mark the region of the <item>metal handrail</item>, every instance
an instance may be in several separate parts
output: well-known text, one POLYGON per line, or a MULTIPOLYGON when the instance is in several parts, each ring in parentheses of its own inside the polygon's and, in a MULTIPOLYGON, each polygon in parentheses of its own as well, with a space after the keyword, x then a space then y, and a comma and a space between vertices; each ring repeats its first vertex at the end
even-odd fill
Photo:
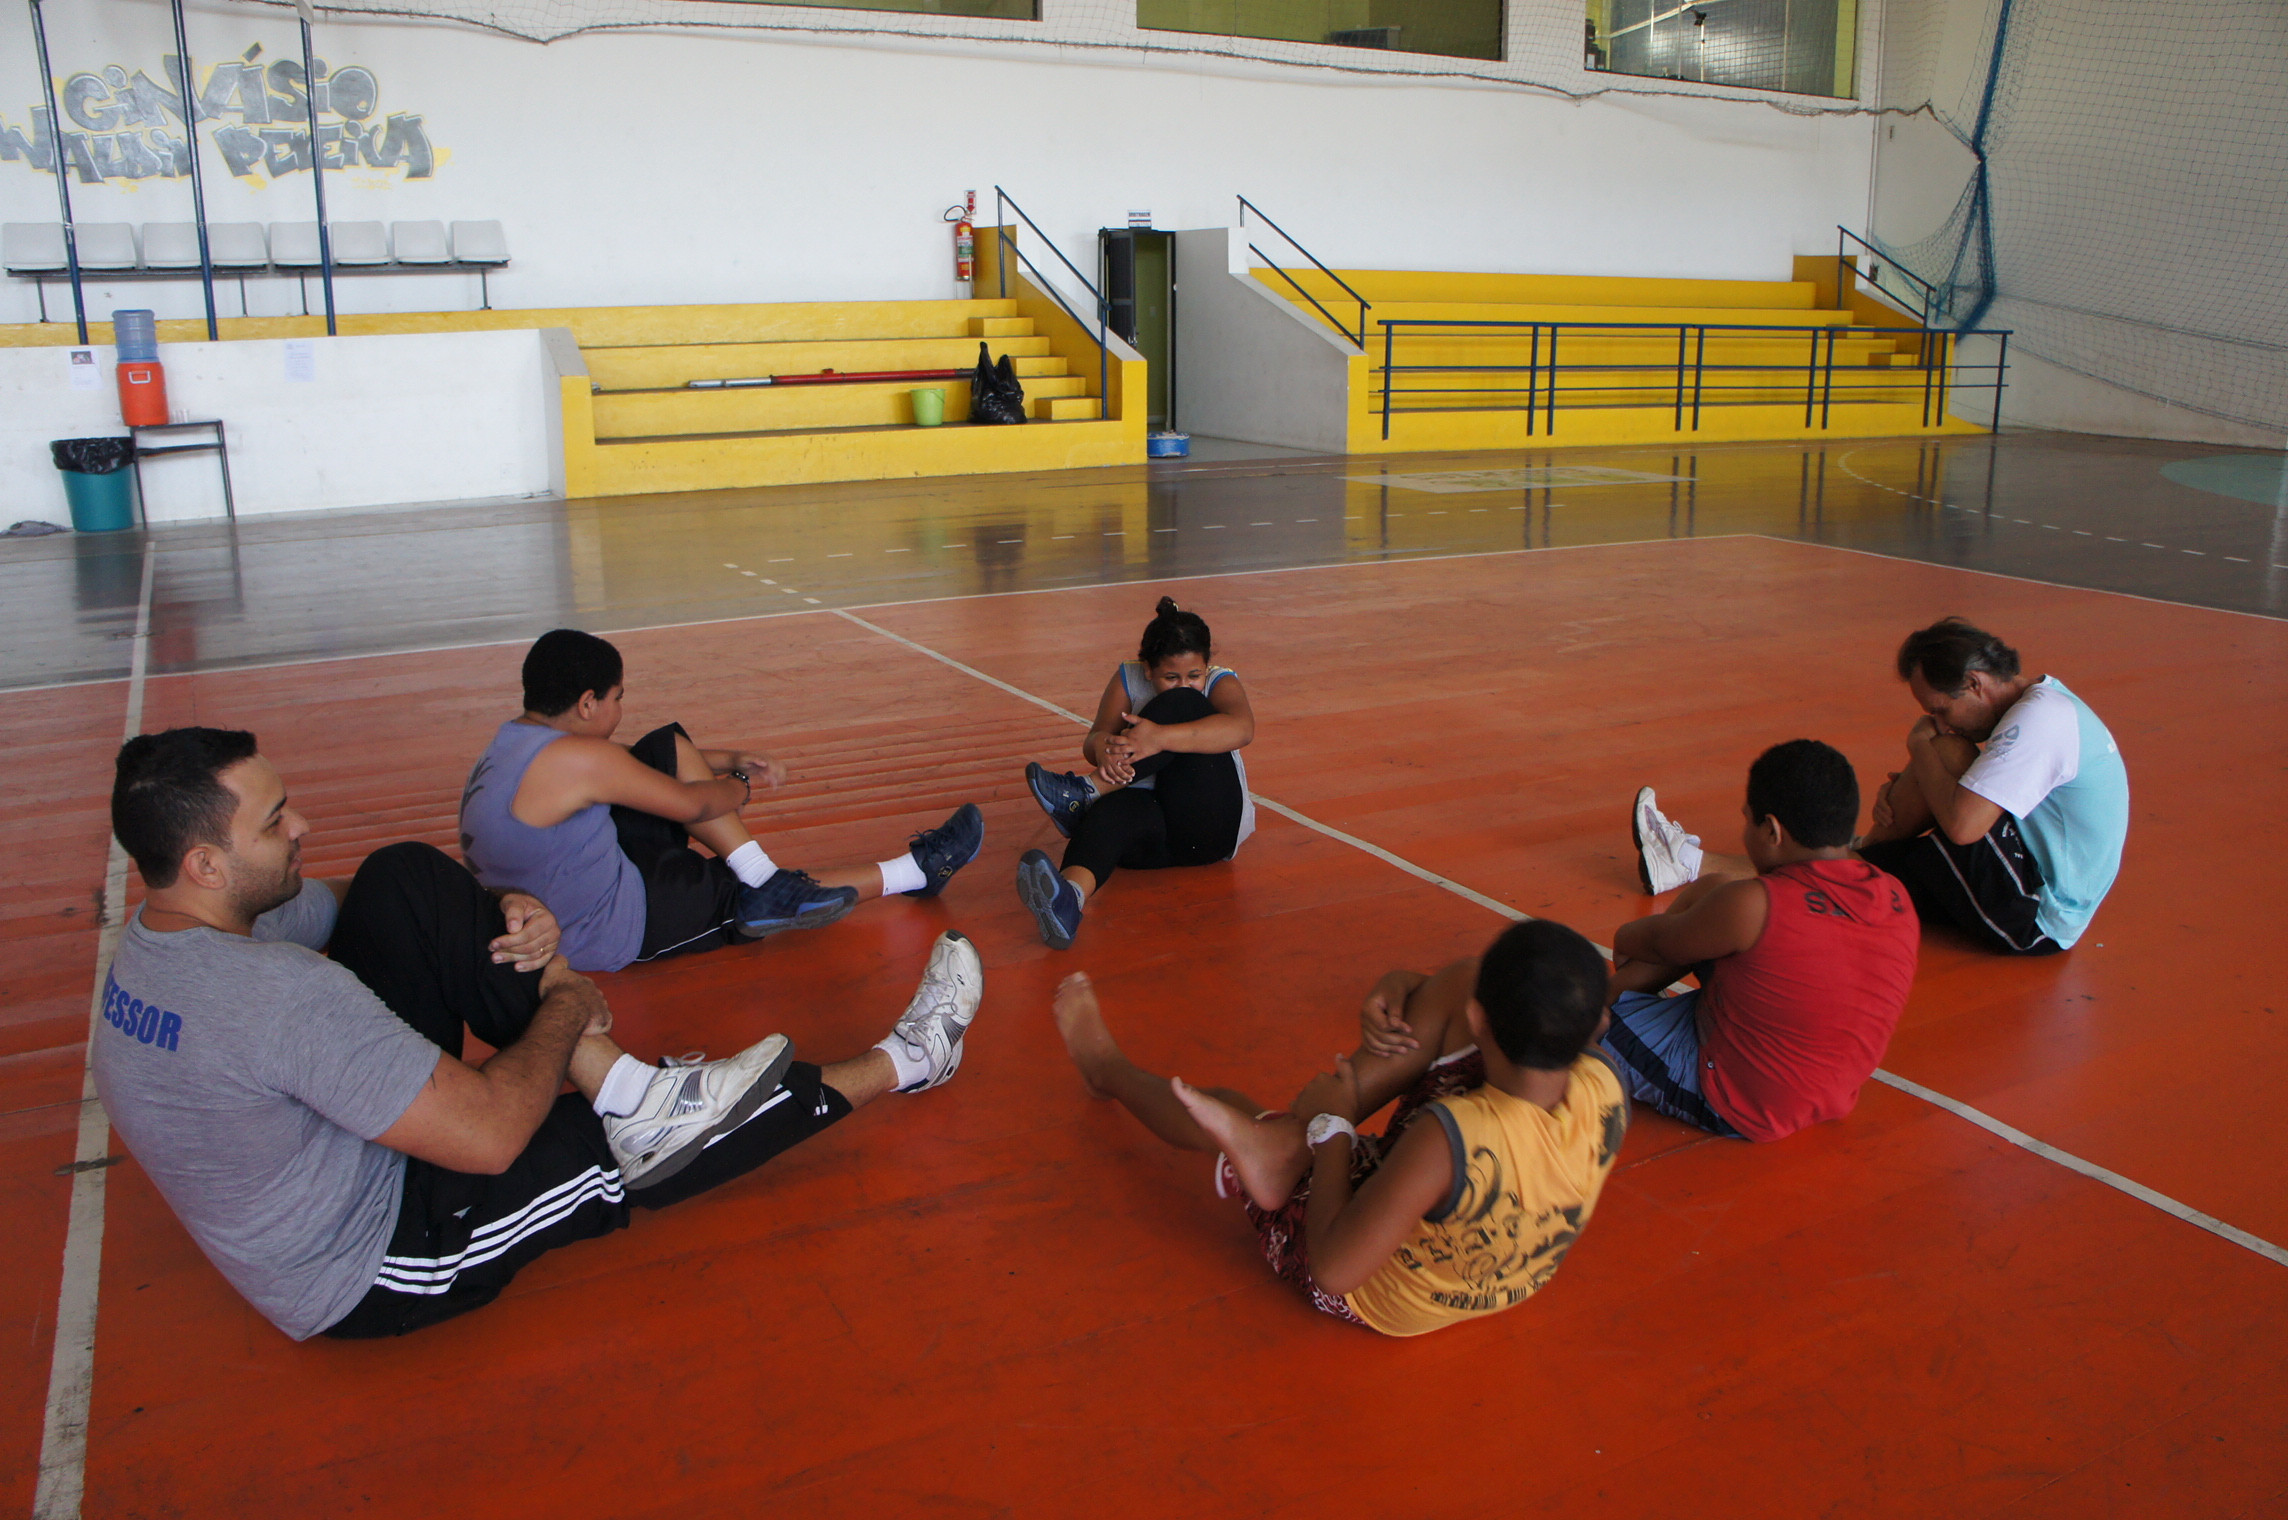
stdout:
MULTIPOLYGON (((1932 327, 1939 294, 1936 286, 1924 280, 1887 253, 1839 224, 1837 262, 1837 298, 1839 305, 1843 300, 1843 271, 1847 255, 1844 245, 1846 239, 1864 249, 1902 276, 1919 291, 1922 298, 1922 325, 1926 328, 1932 327)), ((1868 278, 1874 289, 1883 294, 1878 267, 1868 278)))
POLYGON ((1109 418, 1109 305, 1097 287, 1071 262, 1041 228, 999 185, 995 185, 996 211, 996 239, 1001 254, 995 261, 1000 296, 1007 298, 1008 254, 1012 253, 1036 278, 1042 290, 1085 332, 1088 324, 1075 313, 1043 270, 1028 257, 1007 230, 1006 211, 1014 211, 1096 301, 1097 337, 1100 352, 1099 419, 1109 418))
MULTIPOLYGON (((1559 339, 1565 333, 1676 334, 1674 378, 1658 384, 1605 384, 1592 387, 1602 394, 1653 393, 1668 395, 1675 429, 1697 431, 1704 404, 1736 404, 1708 398, 1728 390, 1758 390, 1761 404, 1771 404, 1773 386, 1709 384, 1710 375, 1801 375, 1806 427, 1827 428, 1836 399, 1836 345, 1846 335, 1918 339, 1915 369, 1922 370, 1922 425, 1946 415, 1947 390, 1991 386, 1995 394, 1991 427, 1998 432, 2007 367, 2008 329, 1899 328, 1845 323, 1835 325, 1541 321, 1481 319, 1383 319, 1384 361, 1380 368, 1383 438, 1390 439, 1397 375, 1525 374, 1528 432, 1555 432, 1560 375, 1638 375, 1669 367, 1665 361, 1574 364, 1567 369, 1558 363, 1559 339), (1525 331, 1532 343, 1528 364, 1397 364, 1399 329, 1454 329, 1453 336, 1525 331), (1802 363, 1708 363, 1706 350, 1709 334, 1766 333, 1808 338, 1808 353, 1802 363), (1953 356, 1958 338, 1987 335, 1999 339, 1998 357, 1992 365, 1962 363, 1953 356), (1961 376, 1992 370, 1991 382, 1971 382, 1961 376)), ((1874 383, 1857 383, 1861 370, 1844 368, 1843 403, 1851 404, 1853 390, 1897 391, 1892 372, 1865 371, 1874 383)), ((1484 386, 1407 387, 1411 395, 1486 394, 1484 386)))
MULTIPOLYGON (((1363 351, 1363 336, 1357 337, 1316 298, 1290 274, 1253 243, 1248 243, 1248 250, 1262 259, 1265 266, 1285 280, 1300 295, 1313 306, 1334 329, 1348 340, 1357 342, 1363 351)), ((1362 307, 1361 320, 1361 333, 1364 326, 1364 311, 1362 307)))
POLYGON ((1359 303, 1359 326, 1355 336, 1292 276, 1252 242, 1247 247, 1307 299, 1336 330, 1353 339, 1364 353, 1366 342, 1367 316, 1372 304, 1246 197, 1236 196, 1240 210, 1240 224, 1244 229, 1247 213, 1251 211, 1313 265, 1359 303))

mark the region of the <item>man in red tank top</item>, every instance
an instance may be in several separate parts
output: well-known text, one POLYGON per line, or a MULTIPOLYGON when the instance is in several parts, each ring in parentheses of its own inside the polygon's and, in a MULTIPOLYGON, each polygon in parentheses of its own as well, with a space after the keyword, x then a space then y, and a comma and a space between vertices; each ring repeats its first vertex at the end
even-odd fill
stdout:
POLYGON ((1753 876, 1704 876, 1681 892, 1665 913, 1627 923, 1615 935, 1612 1018, 1604 1045, 1625 1070, 1637 1101, 1720 1135, 1767 1142, 1850 1112, 1864 1083, 1881 1063, 1913 982, 1919 939, 1918 919, 1903 884, 1849 850, 1860 804, 1856 778, 1845 756, 1817 740, 1794 740, 1766 751, 1749 770, 1743 843, 1753 876), (1669 998, 1657 995, 1689 971, 1698 971, 1701 987, 1669 998))

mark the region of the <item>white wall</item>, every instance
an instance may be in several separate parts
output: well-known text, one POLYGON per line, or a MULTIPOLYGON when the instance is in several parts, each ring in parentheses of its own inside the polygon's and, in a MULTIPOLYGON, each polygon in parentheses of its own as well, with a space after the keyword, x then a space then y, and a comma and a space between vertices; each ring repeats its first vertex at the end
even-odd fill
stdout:
MULTIPOLYGON (((1255 199, 1331 263, 1343 266, 1780 278, 1791 254, 1831 249, 1836 223, 1859 224, 1868 200, 1868 121, 1802 101, 1793 115, 1741 93, 1662 84, 1659 95, 1577 68, 1580 12, 1567 12, 1578 84, 1624 92, 1576 102, 1512 84, 1410 79, 1165 54, 761 32, 595 34, 539 46, 457 25, 320 16, 318 53, 332 69, 366 68, 380 87, 374 119, 414 113, 436 154, 430 177, 367 167, 328 174, 334 219, 500 219, 515 262, 492 281, 495 306, 919 298, 952 294, 948 236, 938 214, 967 187, 1009 186, 1082 268, 1095 271, 1094 229, 1148 208, 1162 228, 1227 225, 1236 191, 1255 199)), ((51 48, 58 78, 114 64, 164 81, 168 12, 152 0, 50 8, 51 48)), ((191 11, 192 51, 201 74, 261 44, 260 62, 300 54, 290 10, 204 2, 191 11)), ((230 178, 212 141, 230 112, 202 127, 210 221, 309 219, 309 173, 230 178)), ((73 187, 80 220, 188 220, 188 180, 160 177, 73 187)), ((345 311, 413 310, 476 304, 472 278, 441 276, 343 280, 345 311)), ((56 221, 54 180, 21 160, 0 162, 0 220, 56 221)), ((91 309, 149 305, 170 316, 198 311, 197 283, 93 285, 91 309)), ((37 78, 14 66, 0 92, 0 120, 28 136, 37 78)), ((0 6, 0 58, 30 58, 26 8, 0 6)), ((251 292, 256 315, 302 309, 290 281, 251 292)), ((5 281, 0 322, 34 317, 32 290, 5 281)), ((1554 0, 1512 0, 1556 15, 1554 0)))
MULTIPOLYGON (((2272 449, 2288 448, 2288 438, 2279 433, 2207 416, 2063 368, 2026 352, 2020 344, 2011 348, 2002 415, 2005 424, 2098 434, 2272 449)), ((1983 424, 1991 420, 1991 392, 1957 391, 1949 408, 1955 415, 1983 424)), ((1990 352, 1990 347, 1978 351, 1982 362, 1990 352)))
POLYGON ((1348 448, 1349 364, 1355 349, 1294 304, 1278 297, 1249 273, 1244 240, 1226 228, 1177 233, 1178 333, 1177 424, 1183 431, 1340 454, 1348 448))
MULTIPOLYGON (((314 378, 289 379, 286 341, 161 344, 171 413, 188 418, 222 417, 228 427, 236 511, 242 515, 550 494, 561 482, 556 369, 541 331, 507 331, 313 339, 314 378)), ((0 348, 0 517, 69 523, 68 506, 48 445, 51 439, 122 435, 111 347, 96 348, 97 389, 73 389, 67 347, 0 348)), ((223 502, 215 455, 202 453, 151 461, 144 466, 148 516, 154 523, 222 516, 223 502)))

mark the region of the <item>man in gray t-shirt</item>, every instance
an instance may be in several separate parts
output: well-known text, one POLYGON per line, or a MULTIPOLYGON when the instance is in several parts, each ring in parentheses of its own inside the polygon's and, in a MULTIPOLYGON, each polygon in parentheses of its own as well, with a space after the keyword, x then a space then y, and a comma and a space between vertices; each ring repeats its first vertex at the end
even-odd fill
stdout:
POLYGON ((127 926, 105 985, 92 1055, 98 1091, 114 1124, 197 1244, 248 1300, 293 1338, 398 1334, 490 1302, 524 1264, 547 1249, 622 1227, 632 1203, 658 1207, 740 1175, 884 1091, 933 1087, 953 1074, 983 983, 973 947, 956 933, 941 937, 912 1008, 878 1047, 824 1068, 797 1062, 780 1034, 722 1062, 642 1064, 609 1040, 610 1012, 592 984, 553 957, 557 926, 539 902, 512 892, 495 900, 459 865, 426 844, 385 846, 345 882, 303 882, 297 843, 307 827, 249 733, 190 727, 130 740, 119 752, 112 827, 144 875, 149 895, 127 926), (497 1050, 481 1068, 460 1060, 465 1031, 497 1050))
POLYGON ((348 1313, 371 1285, 396 1218, 406 1155, 373 1143, 411 1107, 439 1061, 439 1049, 320 951, 332 934, 339 904, 326 884, 309 880, 292 900, 257 917, 247 937, 203 925, 165 934, 146 928, 141 910, 125 926, 104 990, 93 1055, 99 1094, 124 1140, 207 1254, 243 1295, 290 1336, 306 1338, 348 1313))

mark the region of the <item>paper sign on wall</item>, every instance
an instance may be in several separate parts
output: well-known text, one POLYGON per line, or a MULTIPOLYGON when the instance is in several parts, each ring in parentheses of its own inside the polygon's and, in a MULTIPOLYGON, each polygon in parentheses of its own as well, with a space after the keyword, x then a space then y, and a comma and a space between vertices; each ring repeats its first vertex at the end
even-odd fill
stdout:
POLYGON ((94 350, 89 348, 70 349, 68 370, 70 388, 77 391, 94 391, 100 389, 100 380, 94 350))
POLYGON ((314 339, 291 339, 284 342, 285 379, 292 382, 310 382, 316 379, 316 353, 314 339))

